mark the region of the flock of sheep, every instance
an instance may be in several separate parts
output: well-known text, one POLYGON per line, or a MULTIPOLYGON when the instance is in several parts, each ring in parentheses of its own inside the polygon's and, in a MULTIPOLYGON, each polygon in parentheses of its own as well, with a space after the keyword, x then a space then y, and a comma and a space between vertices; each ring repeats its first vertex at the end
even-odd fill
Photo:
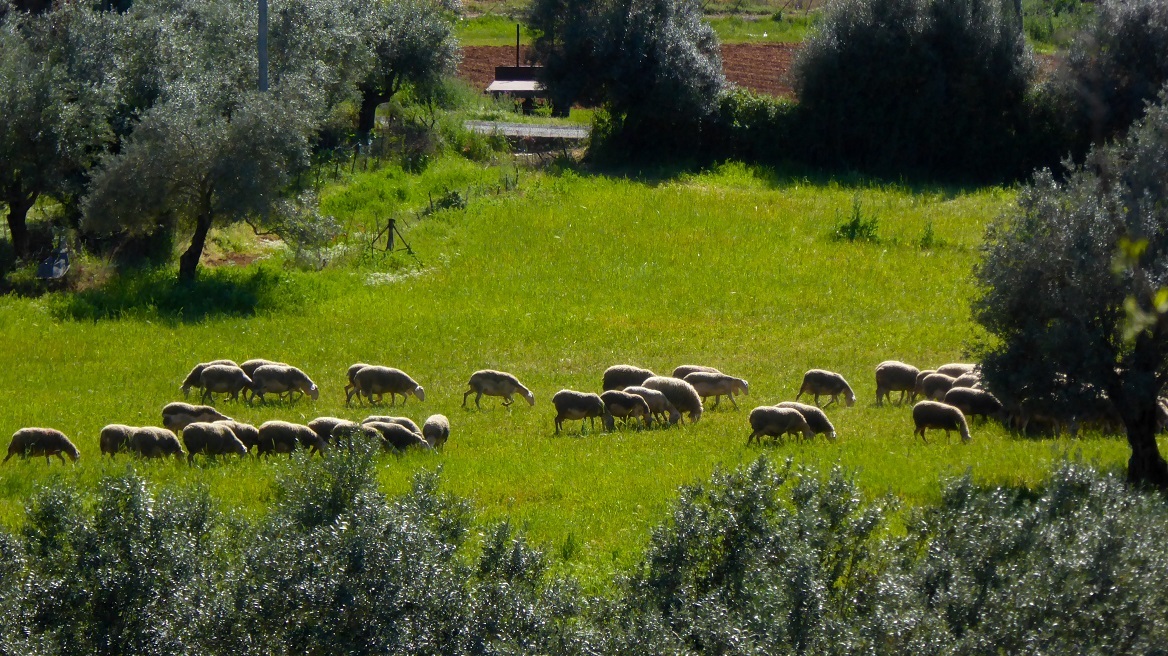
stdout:
MULTIPOLYGON (((233 420, 211 406, 174 402, 162 409, 162 427, 136 427, 119 424, 106 425, 99 434, 101 452, 112 456, 123 451, 149 457, 205 455, 289 453, 301 447, 317 454, 339 440, 365 437, 395 451, 439 448, 449 439, 450 423, 444 415, 432 415, 420 426, 406 417, 374 415, 359 422, 321 416, 305 424, 271 420, 257 427, 233 420)), ((603 372, 601 394, 563 389, 552 396, 557 434, 567 420, 601 420, 605 429, 614 430, 616 419, 651 427, 653 422, 674 426, 687 414, 692 424, 701 418, 705 401, 713 396, 716 408, 724 395, 737 410, 736 395, 750 394, 747 381, 706 366, 682 365, 669 376, 658 376, 648 369, 618 364, 603 372)), ((970 437, 965 415, 1005 419, 1002 403, 981 388, 974 364, 951 364, 925 371, 898 361, 885 361, 876 368, 876 404, 900 391, 900 401, 925 396, 912 410, 916 433, 925 439, 925 429, 957 430, 966 443, 970 437)), ((197 364, 182 382, 180 389, 188 398, 192 389, 201 389, 201 401, 214 403, 216 393, 235 399, 264 401, 266 393, 294 399, 299 395, 319 399, 319 388, 302 370, 283 363, 257 359, 238 364, 227 359, 197 364)), ((837 431, 818 404, 821 396, 853 406, 856 397, 847 381, 838 373, 813 368, 805 373, 796 400, 754 408, 748 416, 751 429, 747 444, 766 437, 779 441, 789 434, 809 440, 819 433, 834 441, 837 431), (812 397, 814 405, 798 402, 805 393, 812 397)), ((347 369, 346 404, 356 398, 381 403, 387 393, 393 406, 398 395, 425 401, 425 389, 403 371, 390 367, 357 363, 347 369)), ((13 435, 5 462, 14 455, 78 460, 80 452, 64 433, 50 428, 22 428, 13 435)), ((461 405, 474 393, 476 407, 484 395, 502 397, 504 406, 510 406, 517 394, 534 406, 534 394, 510 373, 482 369, 471 376, 461 405)))

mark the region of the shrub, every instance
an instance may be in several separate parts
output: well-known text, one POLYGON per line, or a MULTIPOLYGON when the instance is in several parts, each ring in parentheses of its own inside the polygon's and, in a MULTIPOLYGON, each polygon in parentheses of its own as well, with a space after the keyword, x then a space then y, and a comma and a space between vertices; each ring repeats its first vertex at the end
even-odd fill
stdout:
POLYGON ((821 164, 855 167, 877 173, 906 173, 991 179, 1014 176, 1032 168, 1025 153, 1018 152, 1014 140, 1026 128, 1026 94, 1037 67, 1022 35, 1015 9, 1001 0, 841 0, 829 7, 817 31, 807 42, 795 65, 795 78, 808 157, 821 164))
POLYGON ((1061 78, 1062 90, 1072 104, 1072 130, 1079 138, 1076 144, 1080 153, 1088 143, 1099 144, 1125 132, 1144 112, 1146 103, 1151 102, 1168 80, 1168 4, 1160 0, 1101 0, 1097 3, 1095 19, 1072 43, 1061 78))

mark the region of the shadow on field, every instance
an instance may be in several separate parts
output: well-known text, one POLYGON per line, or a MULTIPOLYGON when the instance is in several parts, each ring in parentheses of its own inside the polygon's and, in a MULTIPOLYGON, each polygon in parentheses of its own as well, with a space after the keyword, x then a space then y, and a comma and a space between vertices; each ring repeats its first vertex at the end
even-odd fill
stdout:
POLYGON ((258 267, 245 270, 200 270, 197 280, 191 283, 180 283, 171 269, 136 272, 116 277, 101 287, 80 291, 62 298, 53 308, 56 318, 93 321, 135 317, 149 317, 177 323, 197 323, 211 318, 252 316, 260 311, 275 309, 291 301, 286 284, 279 273, 266 267, 258 267))

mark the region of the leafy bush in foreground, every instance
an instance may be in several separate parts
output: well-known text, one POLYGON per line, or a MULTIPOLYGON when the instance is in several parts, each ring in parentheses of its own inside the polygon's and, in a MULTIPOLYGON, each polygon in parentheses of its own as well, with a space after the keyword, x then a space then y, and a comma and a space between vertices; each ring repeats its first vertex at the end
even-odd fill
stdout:
POLYGON ((436 475, 420 474, 409 494, 387 500, 377 490, 372 450, 336 449, 322 460, 296 459, 278 485, 278 502, 270 515, 255 526, 217 514, 205 491, 152 493, 133 472, 105 479, 90 504, 76 488, 45 490, 30 502, 21 536, 0 533, 0 653, 7 654, 440 654, 642 654, 1161 653, 1168 642, 1168 508, 1163 497, 1133 491, 1119 478, 1070 461, 1052 473, 1041 489, 983 489, 965 477, 945 485, 940 504, 908 512, 900 530, 887 500, 865 501, 851 478, 837 470, 825 477, 763 458, 734 472, 718 472, 708 484, 684 488, 669 521, 654 533, 644 561, 605 599, 582 599, 571 583, 548 576, 545 558, 504 524, 486 530, 472 548, 469 504, 438 491, 436 475))

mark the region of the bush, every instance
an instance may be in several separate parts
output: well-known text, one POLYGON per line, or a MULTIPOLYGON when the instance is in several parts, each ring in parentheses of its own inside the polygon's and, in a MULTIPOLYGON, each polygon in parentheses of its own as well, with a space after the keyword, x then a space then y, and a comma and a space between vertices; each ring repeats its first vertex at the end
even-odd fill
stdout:
POLYGON ((1146 104, 1152 101, 1168 80, 1168 4, 1160 0, 1101 0, 1097 3, 1095 18, 1073 43, 1059 81, 1071 105, 1072 132, 1078 136, 1077 149, 1082 152, 1088 143, 1100 144, 1123 133, 1144 114, 1146 104))
POLYGON ((1016 137, 1027 129, 1026 95, 1037 68, 1023 37, 1012 4, 997 0, 841 0, 829 7, 817 31, 807 42, 796 63, 795 76, 807 157, 822 165, 855 167, 869 172, 985 179, 1011 178, 1029 171, 1034 157, 1017 149, 1016 137))

